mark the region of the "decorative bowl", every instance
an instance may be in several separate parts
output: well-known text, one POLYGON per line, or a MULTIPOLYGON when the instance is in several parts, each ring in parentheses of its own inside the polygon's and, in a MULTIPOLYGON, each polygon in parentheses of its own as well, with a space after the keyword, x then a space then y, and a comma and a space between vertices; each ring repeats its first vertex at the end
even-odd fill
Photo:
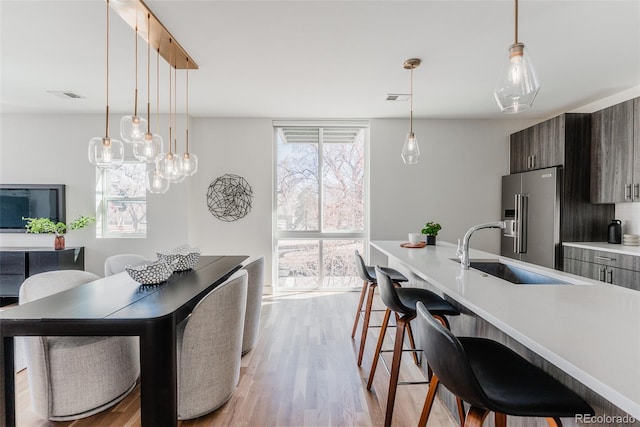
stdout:
POLYGON ((178 247, 177 247, 167 253, 157 253, 158 259, 160 260, 164 260, 172 267, 173 271, 183 271, 188 270, 194 267, 200 256, 201 252, 199 248, 190 247, 189 245, 183 245, 178 247))
POLYGON ((147 285, 157 284, 165 281, 170 277, 173 272, 172 268, 169 265, 166 260, 162 259, 162 260, 144 262, 134 266, 126 266, 125 269, 131 278, 140 284, 147 285))

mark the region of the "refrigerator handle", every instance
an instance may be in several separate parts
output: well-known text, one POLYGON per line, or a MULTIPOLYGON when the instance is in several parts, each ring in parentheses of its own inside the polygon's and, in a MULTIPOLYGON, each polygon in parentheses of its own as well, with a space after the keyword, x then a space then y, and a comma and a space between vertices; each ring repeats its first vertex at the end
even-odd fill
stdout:
POLYGON ((514 240, 514 253, 526 253, 527 249, 527 226, 528 220, 527 216, 528 208, 528 197, 523 194, 515 194, 515 216, 516 232, 514 240))

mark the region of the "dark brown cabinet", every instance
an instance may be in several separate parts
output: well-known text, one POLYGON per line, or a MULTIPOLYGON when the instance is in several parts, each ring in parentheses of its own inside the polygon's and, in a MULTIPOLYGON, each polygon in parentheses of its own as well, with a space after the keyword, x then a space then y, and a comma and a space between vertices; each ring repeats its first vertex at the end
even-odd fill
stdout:
POLYGON ((596 203, 614 203, 640 201, 640 98, 636 98, 596 112, 592 114, 592 140, 591 187, 591 202, 596 203))
POLYGON ((640 257, 604 251, 565 246, 563 268, 565 272, 578 275, 603 282, 636 290, 640 290, 640 257))
POLYGON ((572 137, 576 127, 588 126, 589 117, 585 114, 563 114, 513 134, 510 139, 510 173, 517 173, 531 170, 563 165, 565 161, 565 140, 572 137))
POLYGON ((0 249, 0 304, 15 302, 19 294, 19 289, 23 281, 28 277, 35 274, 47 271, 69 269, 84 270, 84 247, 71 247, 61 250, 55 250, 51 248, 28 248, 8 247, 0 249))

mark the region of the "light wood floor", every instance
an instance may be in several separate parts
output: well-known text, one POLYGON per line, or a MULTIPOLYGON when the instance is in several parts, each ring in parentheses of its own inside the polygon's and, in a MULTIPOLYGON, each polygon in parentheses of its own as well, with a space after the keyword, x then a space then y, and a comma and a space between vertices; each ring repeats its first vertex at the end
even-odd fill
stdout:
MULTIPOLYGON (((379 329, 370 329, 362 369, 355 366, 359 340, 351 340, 350 334, 359 292, 305 292, 264 296, 260 338, 256 348, 243 358, 239 386, 227 404, 208 416, 179 423, 181 427, 202 426, 378 426, 383 424, 388 375, 381 362, 378 367, 372 392, 366 390, 369 368, 379 329)), ((81 427, 134 427, 140 425, 139 386, 118 405, 110 410, 86 419, 69 422, 53 423, 37 419, 31 410, 26 371, 17 373, 17 426, 23 427, 58 426, 81 427)), ((394 426, 416 426, 426 393, 427 385, 398 386, 393 422, 394 426)), ((437 401, 428 424, 429 427, 456 427, 456 423, 437 401)), ((423 376, 413 363, 410 353, 405 353, 400 380, 424 380, 423 376)), ((386 347, 393 345, 390 339, 386 347)))

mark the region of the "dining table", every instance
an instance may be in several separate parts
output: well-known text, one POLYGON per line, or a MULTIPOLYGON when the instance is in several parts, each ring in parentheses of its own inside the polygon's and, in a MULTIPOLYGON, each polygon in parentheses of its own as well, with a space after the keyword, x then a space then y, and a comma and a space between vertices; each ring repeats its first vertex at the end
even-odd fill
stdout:
POLYGON ((177 426, 177 381, 176 326, 189 316, 196 304, 213 289, 242 267, 242 263, 249 256, 241 255, 221 255, 217 256, 201 256, 193 268, 182 272, 175 272, 164 282, 154 285, 142 285, 136 282, 125 272, 116 274, 21 305, 0 312, 0 386, 4 392, 0 402, 0 426, 12 427, 16 426, 16 407, 14 349, 14 338, 20 336, 138 336, 140 340, 140 392, 141 422, 143 427, 177 426))

